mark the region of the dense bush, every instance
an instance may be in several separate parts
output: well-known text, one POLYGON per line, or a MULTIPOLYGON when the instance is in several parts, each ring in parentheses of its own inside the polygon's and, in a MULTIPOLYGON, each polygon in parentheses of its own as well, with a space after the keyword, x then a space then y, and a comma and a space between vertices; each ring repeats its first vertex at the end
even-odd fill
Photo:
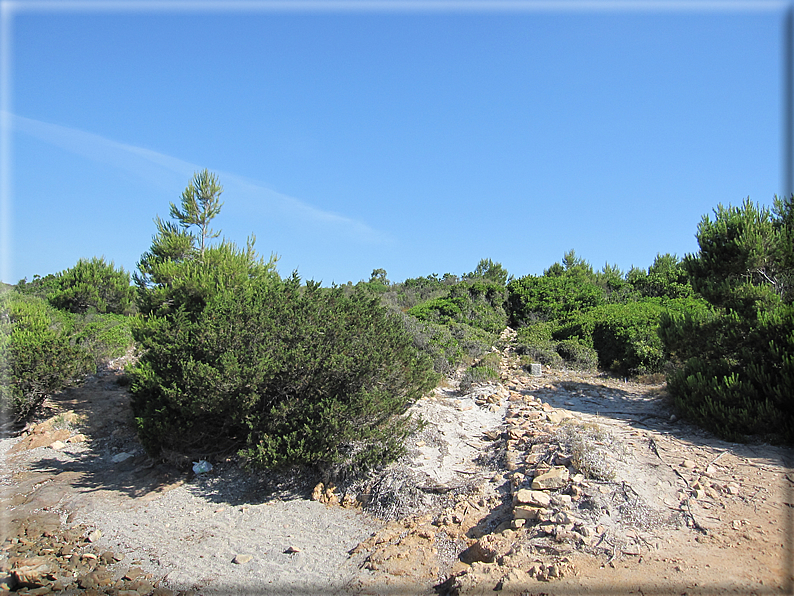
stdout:
POLYGON ((627 275, 627 282, 637 290, 643 297, 685 298, 693 296, 694 292, 689 280, 689 276, 683 262, 675 256, 668 253, 663 255, 658 254, 653 263, 646 271, 634 267, 627 275))
POLYGON ((582 343, 595 349, 600 367, 622 375, 645 374, 662 371, 667 358, 658 330, 662 315, 668 312, 683 313, 695 313, 706 309, 705 302, 693 298, 668 300, 656 298, 651 298, 623 304, 605 304, 581 314, 569 318, 567 322, 560 324, 552 336, 558 340, 576 338, 582 343))
POLYGON ((681 364, 668 374, 668 386, 680 411, 694 421, 733 441, 751 434, 761 434, 776 440, 793 441, 794 436, 794 310, 791 283, 794 276, 794 245, 790 242, 794 228, 794 196, 784 200, 776 198, 773 212, 746 200, 741 207, 717 207, 714 220, 705 215, 698 228, 699 254, 685 257, 684 264, 694 288, 710 302, 712 310, 708 312, 669 314, 661 318, 660 335, 668 352, 681 364))
POLYGON ((46 300, 48 296, 54 293, 60 289, 59 277, 54 274, 48 274, 43 277, 39 275, 34 275, 32 281, 28 282, 26 278, 21 280, 14 286, 14 290, 19 294, 38 297, 46 300))
POLYGON ((121 268, 116 269, 112 262, 107 264, 103 258, 93 258, 89 260, 82 259, 73 267, 58 274, 56 287, 48 297, 51 304, 57 308, 76 313, 95 311, 101 313, 129 313, 135 291, 130 284, 130 275, 121 268))
POLYGON ((447 285, 435 274, 426 277, 410 278, 399 284, 392 284, 382 295, 383 303, 393 309, 404 313, 418 304, 446 295, 448 290, 447 285))
POLYGON ((537 321, 562 319, 574 313, 587 311, 605 302, 604 289, 595 284, 579 278, 566 276, 526 276, 512 281, 507 285, 508 293, 508 301, 511 325, 518 327, 537 321))
POLYGON ((94 370, 93 359, 83 347, 72 345, 69 336, 72 322, 70 314, 57 311, 40 298, 23 295, 11 291, 0 294, 0 405, 5 415, 17 421, 22 421, 33 415, 48 396, 60 390, 94 370))
POLYGON ((414 345, 428 355, 435 371, 444 375, 452 375, 460 366, 469 364, 473 360, 480 357, 492 346, 496 339, 496 335, 468 325, 451 322, 445 325, 419 320, 411 315, 403 315, 403 323, 406 330, 413 338, 414 345))
POLYGON ((410 402, 434 386, 437 377, 432 372, 429 361, 413 346, 399 319, 378 304, 378 299, 360 291, 348 298, 341 289, 324 290, 311 283, 302 289, 297 276, 287 280, 260 280, 242 291, 219 292, 208 298, 205 308, 191 316, 182 309, 168 317, 152 317, 136 333, 145 352, 133 374, 133 406, 141 438, 150 452, 166 449, 202 451, 225 440, 229 446, 237 446, 251 464, 270 467, 304 464, 335 464, 348 458, 356 466, 388 461, 400 454, 402 437, 412 428, 410 421, 400 416, 410 402))
POLYGON ((562 366, 564 361, 557 351, 557 342, 553 341, 552 334, 556 326, 553 322, 543 321, 518 329, 515 350, 521 357, 523 367, 535 362, 554 368, 562 366))
POLYGON ((527 366, 533 362, 537 362, 550 367, 556 368, 565 365, 575 369, 588 370, 596 368, 598 361, 597 353, 592 346, 582 342, 578 337, 570 337, 560 340, 553 337, 559 326, 552 322, 537 322, 518 330, 516 342, 516 351, 522 358, 522 365, 527 366))
POLYGON ((592 370, 596 368, 598 364, 598 355, 595 349, 588 345, 579 341, 577 337, 560 341, 556 343, 556 351, 567 364, 573 368, 584 370, 592 370))
POLYGON ((479 328, 490 333, 500 333, 507 325, 507 315, 505 310, 506 294, 505 288, 501 284, 477 278, 472 280, 465 280, 449 287, 446 296, 433 299, 415 306, 408 311, 410 315, 422 320, 441 324, 460 323, 479 328))

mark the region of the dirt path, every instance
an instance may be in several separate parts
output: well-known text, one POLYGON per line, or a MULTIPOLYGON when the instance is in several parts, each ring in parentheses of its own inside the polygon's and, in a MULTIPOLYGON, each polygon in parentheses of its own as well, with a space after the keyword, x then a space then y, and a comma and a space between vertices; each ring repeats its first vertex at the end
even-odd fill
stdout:
POLYGON ((542 377, 530 377, 514 366, 509 349, 503 354, 502 383, 477 387, 465 396, 443 387, 413 407, 429 424, 409 443, 409 455, 363 485, 342 486, 331 499, 300 480, 245 474, 234 461, 212 460, 215 468, 207 474, 193 475, 189 462, 154 463, 146 457, 132 432, 128 391, 118 383, 120 370, 110 370, 51 400, 49 418, 22 437, 0 439, 3 527, 0 584, 36 594, 60 588, 77 593, 119 594, 408 593, 501 594, 695 594, 699 593, 776 594, 792 592, 791 548, 794 475, 790 473, 790 450, 767 445, 741 445, 723 442, 692 426, 674 420, 662 386, 630 383, 591 374, 547 370, 542 377), (540 489, 551 502, 523 504, 535 478, 565 469, 566 479, 559 487, 540 489), (579 478, 577 466, 612 475, 608 478, 579 478), (587 445, 602 458, 576 459, 577 446, 587 445))

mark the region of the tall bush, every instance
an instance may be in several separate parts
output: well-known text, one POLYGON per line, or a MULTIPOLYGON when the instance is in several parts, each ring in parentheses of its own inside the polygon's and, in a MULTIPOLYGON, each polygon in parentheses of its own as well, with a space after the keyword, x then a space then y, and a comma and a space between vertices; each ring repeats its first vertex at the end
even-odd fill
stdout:
POLYGON ((727 438, 735 440, 751 434, 762 434, 777 440, 794 441, 794 310, 791 288, 793 247, 790 243, 794 205, 794 196, 784 200, 776 197, 773 211, 746 201, 739 207, 716 207, 714 220, 705 215, 698 227, 699 254, 685 257, 684 263, 693 285, 711 304, 712 311, 699 314, 667 314, 661 321, 660 333, 666 348, 682 364, 668 375, 668 386, 679 409, 693 420, 727 438))
POLYGON ((306 465, 364 467, 391 460, 402 452, 402 439, 415 424, 403 415, 409 403, 434 385, 436 378, 430 359, 416 347, 398 315, 381 306, 379 295, 362 286, 324 289, 311 282, 302 287, 297 274, 283 281, 275 271, 275 257, 266 262, 255 254, 252 241, 242 250, 229 241, 203 246, 186 230, 201 219, 203 236, 212 218, 190 217, 172 205, 172 216, 184 220, 176 223, 156 219, 157 229, 151 248, 140 260, 137 277, 139 307, 143 315, 132 331, 144 352, 132 372, 132 404, 140 438, 152 455, 165 449, 205 455, 214 450, 237 449, 252 466, 275 467, 306 465))

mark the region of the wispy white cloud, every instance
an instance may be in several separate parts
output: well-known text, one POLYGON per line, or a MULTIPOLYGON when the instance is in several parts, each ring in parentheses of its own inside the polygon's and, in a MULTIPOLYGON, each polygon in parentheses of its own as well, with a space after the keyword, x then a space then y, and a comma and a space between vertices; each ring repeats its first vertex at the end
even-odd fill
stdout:
MULTIPOLYGON (((4 114, 12 129, 91 160, 124 170, 158 186, 171 189, 182 188, 193 175, 205 167, 148 149, 115 141, 96 134, 69 127, 45 122, 13 114, 4 114)), ((246 205, 250 211, 256 212, 266 208, 270 214, 280 214, 282 218, 302 224, 311 223, 318 225, 327 233, 342 234, 351 239, 366 243, 381 242, 388 239, 388 235, 375 229, 363 222, 343 215, 317 208, 299 199, 278 192, 256 181, 231 173, 214 170, 220 178, 227 196, 234 196, 236 201, 246 205)))

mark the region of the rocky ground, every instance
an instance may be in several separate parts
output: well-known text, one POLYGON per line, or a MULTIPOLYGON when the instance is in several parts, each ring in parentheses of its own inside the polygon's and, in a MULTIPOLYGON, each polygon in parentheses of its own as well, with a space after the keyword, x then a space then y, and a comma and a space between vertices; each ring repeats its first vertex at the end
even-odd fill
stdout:
POLYGON ((594 374, 554 370, 533 378, 517 366, 508 331, 503 334, 501 380, 459 395, 452 381, 412 407, 428 424, 410 442, 408 455, 365 481, 347 483, 244 473, 231 457, 207 454, 214 470, 194 475, 190 462, 173 455, 165 463, 148 460, 132 432, 128 391, 120 384, 123 361, 50 401, 47 416, 20 436, 0 440, 3 528, 0 556, 0 588, 30 594, 63 593, 132 595, 217 594, 575 594, 773 594, 792 593, 791 535, 794 481, 789 450, 764 444, 726 443, 673 417, 663 385, 641 384, 594 374))

